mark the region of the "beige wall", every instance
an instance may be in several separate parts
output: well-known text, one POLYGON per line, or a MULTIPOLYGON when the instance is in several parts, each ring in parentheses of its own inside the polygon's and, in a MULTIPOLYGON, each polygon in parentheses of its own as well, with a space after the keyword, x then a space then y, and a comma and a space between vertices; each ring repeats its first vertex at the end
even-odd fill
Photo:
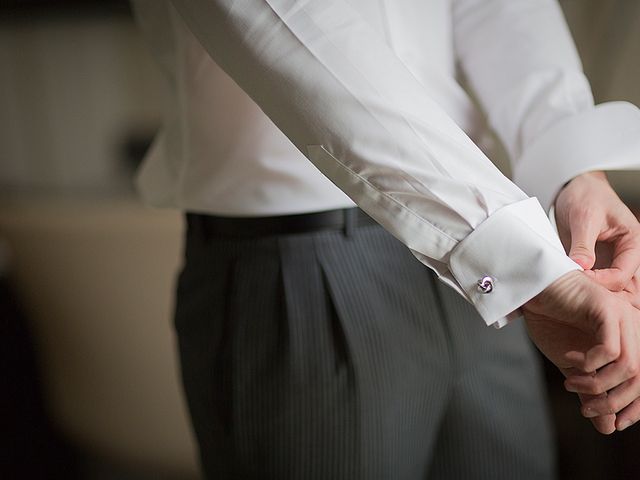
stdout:
POLYGON ((130 173, 119 164, 122 142, 131 129, 152 129, 159 123, 161 99, 160 85, 154 65, 130 18, 123 15, 68 18, 58 16, 30 21, 23 19, 13 24, 5 22, 0 23, 0 148, 0 190, 9 188, 20 189, 109 192, 126 190, 130 184, 130 173))

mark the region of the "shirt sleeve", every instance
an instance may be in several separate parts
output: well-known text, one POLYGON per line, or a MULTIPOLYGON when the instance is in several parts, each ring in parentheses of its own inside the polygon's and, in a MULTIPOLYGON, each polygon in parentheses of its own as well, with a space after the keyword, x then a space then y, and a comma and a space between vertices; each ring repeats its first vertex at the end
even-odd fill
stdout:
POLYGON ((634 105, 624 102, 611 102, 595 106, 591 91, 562 12, 556 0, 453 0, 453 16, 455 47, 458 60, 486 112, 490 123, 502 140, 510 156, 516 183, 529 194, 538 198, 545 210, 550 207, 562 185, 577 175, 591 170, 640 169, 640 111, 634 105))
POLYGON ((416 257, 437 272, 441 278, 472 302, 487 324, 501 325, 505 317, 566 272, 580 268, 566 256, 539 203, 506 179, 431 97, 425 89, 370 26, 344 0, 254 0, 246 3, 232 0, 172 0, 175 7, 215 61, 240 85, 306 157, 365 211, 412 250, 416 257), (494 287, 484 294, 478 286, 479 279, 490 276, 494 287))

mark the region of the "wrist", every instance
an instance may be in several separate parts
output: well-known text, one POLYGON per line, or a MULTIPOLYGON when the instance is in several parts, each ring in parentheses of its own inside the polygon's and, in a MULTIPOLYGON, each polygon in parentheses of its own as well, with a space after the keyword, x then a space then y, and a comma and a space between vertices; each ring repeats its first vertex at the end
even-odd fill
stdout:
POLYGON ((590 283, 582 272, 577 270, 568 272, 557 279, 550 284, 537 295, 523 305, 522 309, 524 312, 537 313, 550 310, 555 310, 560 311, 570 299, 574 302, 580 303, 586 301, 585 294, 585 283, 590 283), (579 299, 575 300, 576 295, 581 296, 579 299))

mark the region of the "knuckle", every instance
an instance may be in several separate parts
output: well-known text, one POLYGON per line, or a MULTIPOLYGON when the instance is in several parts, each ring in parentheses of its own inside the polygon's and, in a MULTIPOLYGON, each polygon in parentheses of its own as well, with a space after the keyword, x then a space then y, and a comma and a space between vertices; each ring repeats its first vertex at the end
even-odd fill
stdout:
POLYGON ((588 390, 588 394, 594 395, 598 395, 602 393, 605 391, 603 387, 599 381, 595 380, 589 384, 587 384, 585 389, 588 390))
POLYGON ((605 358, 609 360, 610 362, 615 360, 619 358, 620 354, 620 346, 615 344, 606 344, 604 348, 604 354, 605 358))
POLYGON ((571 252, 569 252, 573 255, 579 255, 588 259, 592 260, 596 257, 587 244, 582 241, 578 240, 574 242, 571 248, 571 252))
POLYGON ((598 432, 604 435, 609 435, 615 431, 615 426, 612 425, 608 422, 606 422, 598 421, 598 419, 591 419, 593 423, 594 426, 598 432))
POLYGON ((619 353, 614 346, 605 346, 602 350, 602 356, 604 360, 608 364, 613 362, 618 359, 619 355, 619 353))
POLYGON ((616 277, 610 280, 609 285, 610 289, 616 291, 620 291, 624 289, 627 283, 624 278, 620 277, 621 276, 616 276, 616 277))
POLYGON ((590 250, 588 246, 585 241, 581 240, 576 240, 573 245, 573 250, 577 251, 584 254, 586 253, 590 253, 590 250))
POLYGON ((604 410, 608 414, 614 414, 623 408, 623 405, 621 405, 621 401, 619 399, 611 398, 611 397, 606 401, 604 410))

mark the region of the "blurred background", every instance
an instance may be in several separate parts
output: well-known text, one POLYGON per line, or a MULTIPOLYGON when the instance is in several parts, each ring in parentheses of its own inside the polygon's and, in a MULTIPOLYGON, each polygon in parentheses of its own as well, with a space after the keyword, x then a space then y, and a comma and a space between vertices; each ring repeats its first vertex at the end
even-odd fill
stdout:
MULTIPOLYGON (((180 262, 182 223, 179 213, 142 207, 133 190, 132 176, 160 122, 163 86, 133 22, 126 0, 0 0, 0 478, 128 479, 199 479, 194 444, 180 391, 171 326, 174 276, 180 262)), ((562 0, 562 4, 598 101, 625 100, 640 103, 640 0, 562 0)), ((640 479, 640 427, 609 437, 601 437, 579 415, 575 398, 563 392, 561 379, 549 368, 550 397, 556 422, 561 479, 640 479)), ((640 172, 610 174, 616 189, 632 207, 640 211, 640 172)), ((497 145, 493 159, 508 174, 508 168, 497 145)))

